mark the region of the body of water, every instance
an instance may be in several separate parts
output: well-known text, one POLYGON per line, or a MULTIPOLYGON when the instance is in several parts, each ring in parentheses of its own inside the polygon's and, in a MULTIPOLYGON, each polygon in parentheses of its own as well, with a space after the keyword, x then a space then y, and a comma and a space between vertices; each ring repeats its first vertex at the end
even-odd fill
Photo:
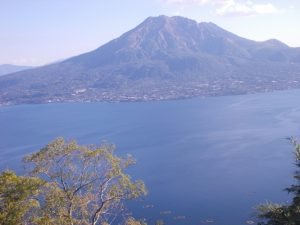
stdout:
POLYGON ((20 159, 25 155, 37 150, 58 136, 62 136, 68 139, 77 139, 80 144, 100 144, 103 140, 117 145, 116 154, 123 155, 129 153, 137 158, 138 163, 128 171, 134 179, 144 179, 150 194, 145 200, 136 202, 129 206, 137 218, 146 218, 150 225, 157 219, 163 219, 167 224, 194 225, 199 224, 234 225, 246 224, 251 220, 255 221, 255 217, 251 217, 257 204, 268 201, 285 202, 290 197, 282 190, 293 182, 293 148, 284 137, 300 135, 300 90, 240 96, 214 97, 199 99, 156 102, 118 103, 83 103, 69 104, 23 105, 0 108, 0 169, 14 169, 22 173, 20 159))

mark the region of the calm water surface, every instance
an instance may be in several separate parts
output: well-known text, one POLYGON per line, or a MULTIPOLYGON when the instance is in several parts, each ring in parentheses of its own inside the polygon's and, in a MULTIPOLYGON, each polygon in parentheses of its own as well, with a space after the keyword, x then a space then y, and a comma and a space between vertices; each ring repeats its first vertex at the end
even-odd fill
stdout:
POLYGON ((135 217, 145 217, 150 224, 157 219, 162 219, 168 224, 193 225, 206 223, 220 225, 234 225, 247 224, 246 221, 253 220, 253 207, 259 203, 268 201, 283 202, 288 201, 288 196, 282 190, 292 182, 293 162, 293 149, 284 137, 291 136, 300 136, 300 91, 288 91, 262 94, 159 102, 119 103, 89 103, 69 104, 25 105, 0 108, 0 169, 15 169, 22 173, 20 162, 22 156, 37 150, 58 136, 77 139, 80 144, 99 143, 106 141, 117 144, 117 154, 122 155, 129 153, 137 158, 138 164, 129 171, 133 177, 143 179, 148 187, 150 194, 145 200, 130 205, 135 217), (168 214, 161 214, 165 211, 172 211, 168 214))

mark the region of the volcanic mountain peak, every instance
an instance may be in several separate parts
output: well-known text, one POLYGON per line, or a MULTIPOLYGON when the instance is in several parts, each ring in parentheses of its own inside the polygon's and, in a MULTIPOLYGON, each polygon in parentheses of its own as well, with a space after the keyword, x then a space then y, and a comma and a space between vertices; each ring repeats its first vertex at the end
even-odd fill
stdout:
POLYGON ((223 29, 212 23, 203 22, 199 23, 193 20, 177 16, 174 17, 161 16, 157 17, 150 17, 133 29, 114 40, 99 48, 92 52, 67 60, 70 62, 75 62, 90 68, 98 67, 108 63, 128 63, 129 61, 147 59, 155 59, 160 60, 165 57, 172 55, 176 57, 194 54, 233 55, 248 57, 248 53, 242 48, 245 45, 252 45, 254 42, 237 36, 223 29))
POLYGON ((236 35, 234 35, 220 28, 216 24, 204 22, 198 23, 196 21, 185 18, 178 16, 171 17, 163 16, 157 17, 148 17, 145 21, 135 28, 121 37, 122 38, 126 38, 130 44, 130 47, 138 48, 142 48, 150 50, 156 50, 157 48, 170 50, 186 48, 192 50, 197 50, 201 49, 201 42, 214 38, 219 38, 220 39, 225 37, 228 38, 236 35), (154 43, 158 46, 149 46, 149 44, 154 44, 154 43))
POLYGON ((0 78, 0 104, 35 103, 42 102, 122 100, 150 100, 183 98, 199 96, 238 94, 300 87, 300 49, 290 47, 276 40, 270 40, 262 42, 248 40, 223 29, 212 23, 203 22, 199 23, 183 17, 174 17, 160 16, 158 17, 150 17, 133 29, 93 51, 68 59, 62 62, 5 76, 0 78))

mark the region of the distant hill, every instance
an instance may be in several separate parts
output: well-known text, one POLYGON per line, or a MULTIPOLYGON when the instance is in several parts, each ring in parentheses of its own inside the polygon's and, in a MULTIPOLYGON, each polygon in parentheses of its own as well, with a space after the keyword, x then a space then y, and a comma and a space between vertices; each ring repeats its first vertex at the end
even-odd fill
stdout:
POLYGON ((219 27, 212 23, 198 22, 182 17, 174 17, 161 16, 157 17, 150 17, 133 29, 93 51, 50 65, 16 73, 9 76, 0 77, 0 104, 38 103, 55 102, 104 101, 121 101, 156 100, 186 98, 198 96, 207 96, 241 94, 296 88, 300 88, 300 48, 292 48, 281 42, 273 39, 262 42, 257 42, 240 37, 219 27))
POLYGON ((4 64, 0 65, 0 76, 8 74, 17 72, 32 68, 33 67, 27 66, 20 66, 7 64, 4 64))

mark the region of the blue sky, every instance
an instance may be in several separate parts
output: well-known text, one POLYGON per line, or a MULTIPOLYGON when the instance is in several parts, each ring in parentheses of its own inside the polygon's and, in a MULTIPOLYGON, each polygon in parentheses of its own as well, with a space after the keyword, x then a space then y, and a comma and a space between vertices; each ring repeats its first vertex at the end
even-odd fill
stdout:
POLYGON ((165 15, 170 16, 178 15, 190 18, 200 22, 212 22, 234 33, 247 38, 259 41, 275 38, 280 40, 293 47, 300 47, 300 0, 294 0, 191 0, 0 0, 0 64, 41 65, 83 53, 96 48, 136 26, 149 16, 165 15))

